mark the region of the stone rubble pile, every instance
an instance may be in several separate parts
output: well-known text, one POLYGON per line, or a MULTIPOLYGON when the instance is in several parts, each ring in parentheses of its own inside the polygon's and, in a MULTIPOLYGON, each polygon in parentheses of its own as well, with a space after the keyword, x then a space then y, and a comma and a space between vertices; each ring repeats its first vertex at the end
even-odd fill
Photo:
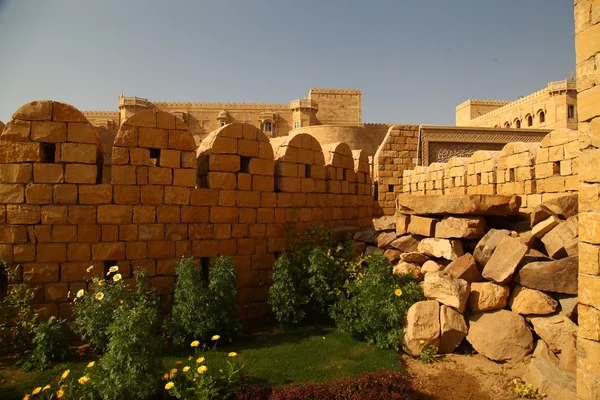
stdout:
POLYGON ((478 352, 495 361, 520 361, 533 352, 527 379, 553 398, 571 398, 575 392, 577 316, 578 232, 577 226, 578 198, 576 194, 553 199, 538 206, 528 216, 528 223, 522 223, 527 216, 519 213, 519 196, 495 196, 400 195, 397 199, 397 215, 373 219, 373 227, 356 232, 354 236, 355 247, 369 254, 379 247, 392 264, 395 273, 412 274, 420 284, 427 300, 416 303, 409 310, 405 329, 404 352, 417 357, 425 347, 431 345, 438 348, 440 353, 451 353, 465 340, 478 352))

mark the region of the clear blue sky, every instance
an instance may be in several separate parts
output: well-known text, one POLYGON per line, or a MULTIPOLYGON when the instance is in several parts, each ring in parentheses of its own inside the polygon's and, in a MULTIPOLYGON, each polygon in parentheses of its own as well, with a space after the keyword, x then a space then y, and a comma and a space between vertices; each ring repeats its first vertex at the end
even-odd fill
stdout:
POLYGON ((218 101, 284 103, 307 94, 310 87, 360 88, 363 95, 363 121, 370 122, 432 124, 454 124, 455 106, 468 98, 512 100, 542 88, 550 81, 568 78, 574 69, 573 1, 567 0, 218 0, 209 1, 156 0, 0 0, 0 120, 6 122, 20 105, 36 99, 52 99, 69 103, 82 110, 117 110, 117 98, 120 93, 148 98, 153 101, 218 101))

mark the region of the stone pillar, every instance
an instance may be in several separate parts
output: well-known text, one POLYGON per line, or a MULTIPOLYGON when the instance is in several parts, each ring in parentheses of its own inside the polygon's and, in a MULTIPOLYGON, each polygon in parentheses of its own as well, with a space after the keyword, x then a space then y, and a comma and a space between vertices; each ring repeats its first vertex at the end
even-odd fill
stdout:
POLYGON ((575 0, 575 37, 579 126, 579 140, 582 153, 580 161, 579 212, 580 259, 579 272, 579 325, 577 373, 577 384, 578 398, 582 400, 600 399, 600 266, 599 262, 600 248, 600 0, 575 0))

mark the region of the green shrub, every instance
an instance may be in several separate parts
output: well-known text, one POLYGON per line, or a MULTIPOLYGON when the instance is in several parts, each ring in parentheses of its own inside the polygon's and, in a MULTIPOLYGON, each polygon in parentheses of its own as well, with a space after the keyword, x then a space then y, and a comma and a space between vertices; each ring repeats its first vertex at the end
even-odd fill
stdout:
POLYGON ((172 313, 166 323, 166 330, 176 344, 183 345, 193 340, 205 340, 214 334, 218 334, 227 339, 237 336, 241 331, 241 326, 235 309, 237 292, 236 285, 237 275, 231 257, 220 256, 216 259, 209 271, 209 282, 205 281, 193 258, 184 258, 178 262, 176 269, 177 279, 172 313))
POLYGON ((36 346, 35 348, 23 365, 23 369, 27 371, 38 369, 43 370, 49 367, 56 362, 64 361, 69 356, 68 337, 68 332, 66 324, 61 320, 51 317, 47 322, 43 322, 38 325, 33 342, 36 346))
POLYGON ((404 335, 403 327, 408 310, 412 304, 423 299, 422 291, 411 275, 395 275, 390 264, 381 251, 377 251, 366 258, 368 266, 362 275, 355 279, 350 281, 346 291, 340 294, 331 314, 337 326, 341 329, 351 333, 355 337, 365 340, 381 348, 388 348, 399 349, 404 335))
POLYGON ((269 295, 268 302, 277 320, 283 323, 296 323, 301 321, 305 317, 305 312, 303 308, 308 302, 308 298, 299 294, 297 290, 291 263, 291 258, 284 254, 275 261, 273 268, 273 283, 269 291, 269 295))
POLYGON ((134 274, 136 281, 136 287, 133 291, 123 284, 122 277, 118 272, 118 266, 112 266, 105 278, 95 277, 91 279, 90 292, 80 290, 75 297, 73 310, 75 318, 73 325, 74 330, 98 352, 106 351, 109 340, 108 328, 115 319, 114 310, 121 305, 134 303, 151 308, 156 307, 158 298, 154 290, 150 287, 146 272, 142 269, 137 270, 134 274))
POLYGON ((155 393, 158 388, 159 378, 157 374, 161 367, 161 363, 158 354, 159 343, 155 335, 158 319, 157 309, 142 302, 134 302, 130 304, 126 303, 119 305, 114 312, 114 319, 106 331, 109 341, 106 352, 99 361, 97 367, 91 377, 91 383, 97 393, 104 399, 118 399, 123 398, 144 399, 155 393))
POLYGON ((424 364, 428 364, 432 363, 436 360, 436 356, 438 352, 438 348, 434 346, 430 345, 427 345, 422 351, 418 358, 419 361, 424 364))
POLYGON ((0 273, 6 274, 8 285, 7 295, 2 301, 0 309, 2 313, 0 325, 0 349, 10 352, 15 352, 22 356, 32 342, 35 332, 38 316, 33 307, 34 292, 29 285, 29 276, 25 275, 22 280, 19 280, 19 266, 11 268, 2 260, 0 273))

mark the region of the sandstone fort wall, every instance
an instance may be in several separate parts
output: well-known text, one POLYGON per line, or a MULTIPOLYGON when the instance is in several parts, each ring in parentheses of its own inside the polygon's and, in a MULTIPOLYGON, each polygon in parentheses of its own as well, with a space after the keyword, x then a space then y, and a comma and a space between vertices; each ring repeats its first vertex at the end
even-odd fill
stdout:
POLYGON ((285 250, 287 238, 321 220, 327 227, 368 225, 371 220, 372 199, 368 155, 361 151, 352 152, 346 143, 333 143, 324 148, 309 134, 291 136, 274 149, 262 131, 249 124, 233 123, 211 132, 198 148, 185 122, 171 114, 156 110, 142 111, 131 116, 120 126, 109 153, 104 148, 97 131, 78 110, 69 105, 51 101, 39 101, 24 105, 13 116, 0 137, 0 255, 11 264, 20 264, 36 289, 36 299, 44 316, 70 317, 70 307, 66 294, 83 289, 91 275, 86 270, 92 263, 100 273, 116 263, 125 278, 130 279, 135 268, 143 268, 150 274, 152 285, 161 293, 164 310, 168 309, 172 300, 175 263, 183 256, 194 256, 206 270, 211 258, 221 255, 232 255, 238 275, 239 313, 242 318, 256 318, 268 312, 266 302, 273 263, 277 254, 285 250), (109 154, 111 168, 106 167, 109 154))

